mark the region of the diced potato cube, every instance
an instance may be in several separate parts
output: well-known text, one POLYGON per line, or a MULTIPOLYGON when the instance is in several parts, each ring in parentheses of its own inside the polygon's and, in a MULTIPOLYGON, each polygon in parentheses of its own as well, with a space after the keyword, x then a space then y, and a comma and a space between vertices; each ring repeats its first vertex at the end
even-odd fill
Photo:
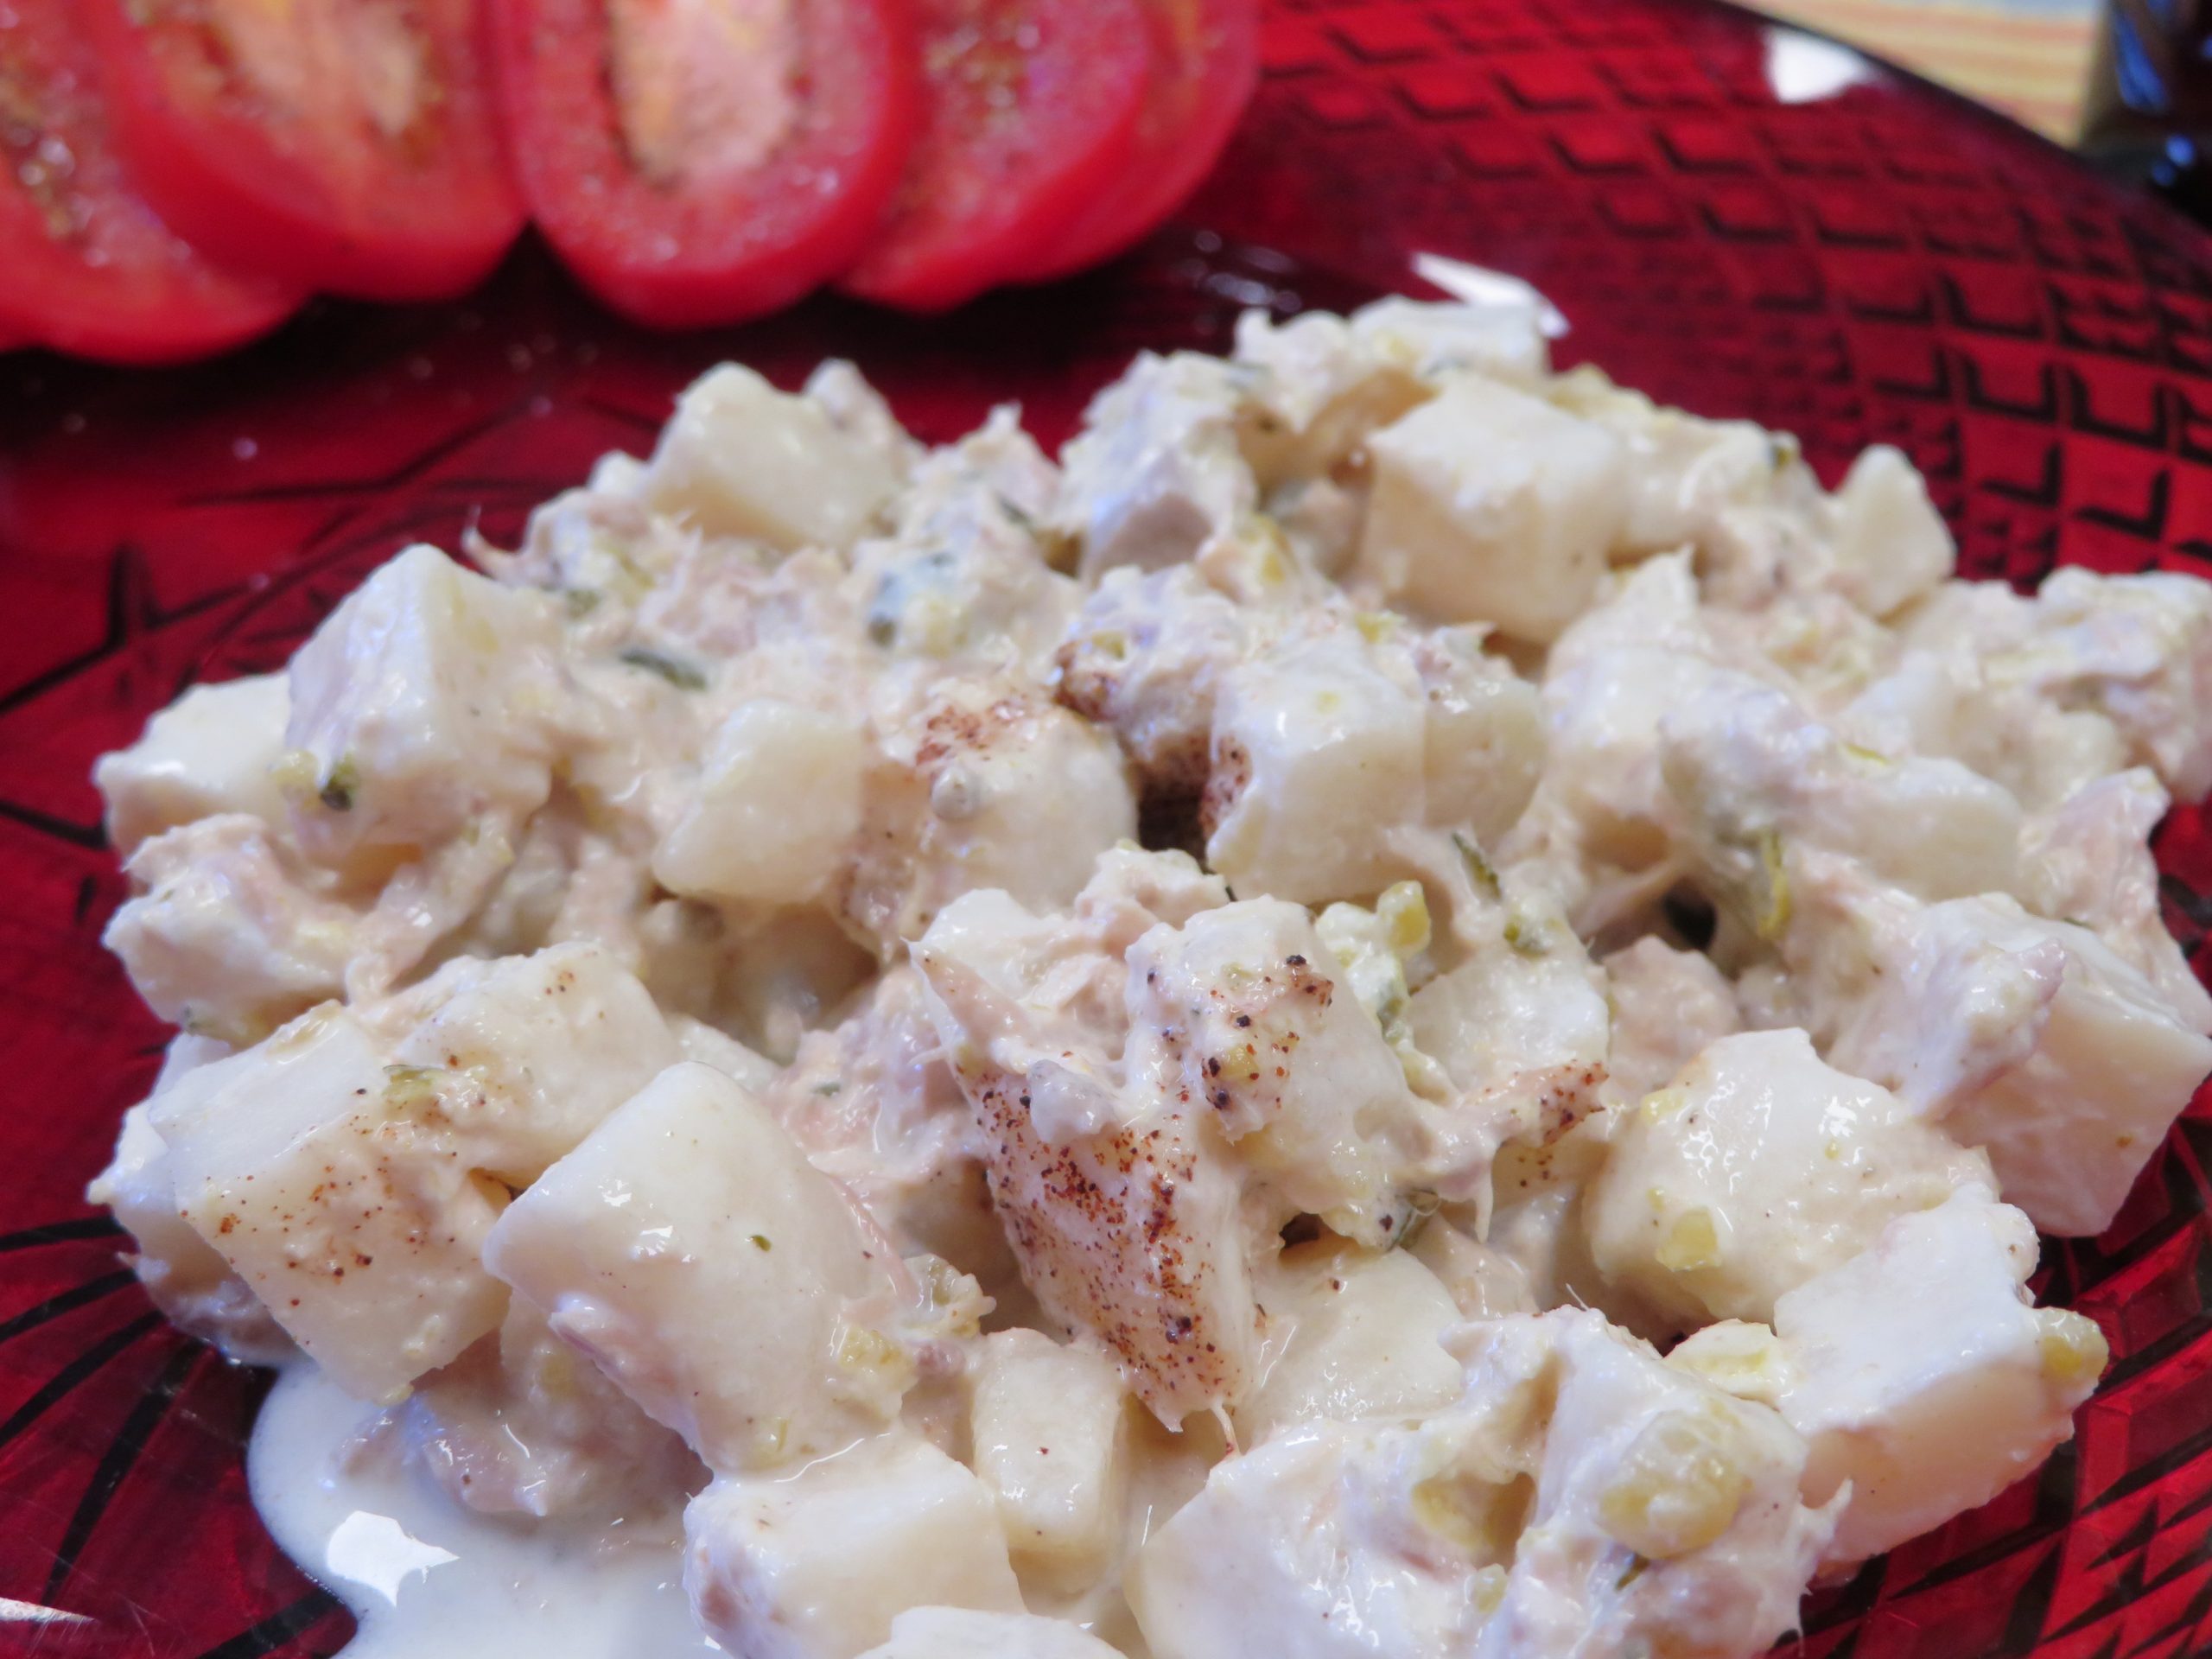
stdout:
POLYGON ((1466 376, 1369 441, 1376 474, 1358 562, 1390 598, 1442 620, 1485 620, 1531 642, 1547 643, 1591 601, 1627 511, 1626 453, 1614 435, 1523 392, 1480 377, 1466 376))
POLYGON ((1827 1560, 1852 1563, 1892 1548, 1988 1499, 2035 1468, 2071 1432, 2070 1414, 2093 1390, 2106 1363, 2106 1342, 2093 1323, 2070 1312, 2032 1308, 2024 1287, 2037 1252, 2028 1218, 1982 1190, 1965 1192, 1941 1207, 1892 1221, 1873 1249, 1780 1298, 1774 1323, 1799 1376, 1780 1395, 1781 1412, 1810 1446, 1804 1486, 1808 1502, 1823 1503, 1848 1480, 1852 1492, 1827 1560))
POLYGON ((1403 1250, 1376 1254, 1319 1241, 1286 1251, 1260 1289, 1267 1315, 1268 1353, 1259 1386, 1235 1408, 1236 1425, 1245 1445, 1259 1445, 1277 1431, 1319 1417, 1339 1421, 1422 1416, 1456 1400, 1462 1388, 1462 1366, 1442 1346, 1439 1338, 1462 1318, 1448 1291, 1422 1263, 1403 1250))
POLYGON ((2083 928, 2027 919, 2010 900, 1961 900, 1988 914, 1992 942, 2025 950, 2039 934, 2062 940, 2065 952, 2063 978, 2033 1051, 1948 1109, 1942 1124, 1952 1138, 1986 1150, 2005 1199, 2025 1211, 2040 1230, 2060 1236, 2094 1236, 2110 1226, 2135 1181, 2212 1066, 2212 1040, 2187 1027, 2139 972, 2083 928))
POLYGON ((1491 1531, 1480 1523, 1501 1513, 1503 1551, 1427 1536, 1413 1515, 1401 1471, 1414 1459, 1370 1427, 1334 1424, 1324 1419, 1214 1464, 1201 1491, 1153 1527, 1126 1571, 1126 1593, 1148 1650, 1159 1659, 1353 1659, 1471 1653, 1483 1614, 1496 1604, 1499 1554, 1510 1554, 1515 1506, 1504 1484, 1470 1480, 1465 1510, 1478 1512, 1467 1533, 1491 1531))
POLYGON ((1831 522, 1836 588, 1872 616, 1886 617, 1952 575, 1955 553, 1948 529, 1931 502, 1922 477, 1901 452, 1888 445, 1874 445, 1859 454, 1831 505, 1831 522))
POLYGON ((870 745, 855 721, 779 699, 756 698, 740 704, 722 724, 702 767, 696 789, 682 817, 653 855, 653 874, 672 892, 711 899, 785 904, 804 902, 821 896, 849 858, 849 843, 861 827, 863 779, 871 758, 870 745))
POLYGON ((887 400, 850 360, 831 358, 819 362, 802 387, 801 397, 823 411, 832 428, 849 441, 877 458, 893 479, 906 480, 930 452, 906 432, 887 400))
POLYGON ((1452 1086, 1513 1116, 1493 1119, 1488 1131, 1509 1139, 1548 1139, 1596 1106, 1595 1090, 1605 1075, 1609 1019, 1603 982, 1555 906, 1541 893, 1520 891, 1517 886, 1506 903, 1492 912, 1492 931, 1456 966, 1428 981, 1408 1000, 1403 1027, 1414 1049, 1440 1067, 1452 1086))
POLYGON ((970 1413, 974 1470, 993 1492, 1009 1548, 1017 1560, 1073 1590, 1092 1580, 1106 1566, 1120 1537, 1129 1457, 1124 1389, 1117 1368, 1093 1350, 1062 1344, 1035 1331, 1019 1329, 996 1332, 984 1340, 976 1373, 970 1413))
MULTIPOLYGON (((86 1191, 89 1201, 109 1208, 137 1247, 131 1265, 150 1297, 173 1323, 245 1363, 277 1364, 296 1351, 257 1297, 229 1268, 229 1265, 179 1213, 168 1147, 149 1121, 146 1104, 125 1112, 112 1160, 86 1191)), ((180 1043, 202 1041, 187 1035, 180 1043)))
POLYGON ((927 1441, 899 1431, 873 1440, 788 1478, 718 1478, 686 1510, 686 1585, 701 1625, 731 1651, 754 1659, 851 1659, 889 1638, 895 1616, 915 1606, 949 1606, 1018 1614, 1023 1608, 989 1487, 927 1441))
POLYGON ((2212 1033, 2212 998, 2163 918, 2162 871, 2150 842, 2171 805, 2171 797, 2146 768, 2134 767, 2106 774, 2075 789, 2059 804, 2027 818, 2020 837, 2021 882, 2013 891, 2029 910, 2044 918, 2062 918, 2094 932, 2113 951, 2140 973, 2183 1025, 2201 1033, 2212 1033))
POLYGON ((929 818, 921 836, 924 872, 917 877, 925 921, 961 893, 996 887, 1032 906, 1050 907, 1069 904, 1089 880, 1100 856, 1137 835, 1137 811, 1126 761, 1110 735, 1058 706, 1020 706, 1007 717, 996 688, 973 683, 944 691, 917 758, 916 770, 929 784, 929 818), (945 753, 930 760, 932 739, 945 753))
POLYGON ((2005 660, 2007 669, 2024 669, 2044 692, 2072 709, 2095 709, 2116 724, 2136 763, 2152 766, 2180 804, 2195 805, 2212 791, 2212 583, 2179 572, 2157 571, 2132 575, 2105 575, 2076 566, 2053 571, 2033 601, 2035 643, 2005 660))
POLYGON ((1885 1089, 1834 1070, 1819 1059, 1802 1030, 1732 1034, 1711 1044, 1667 1087, 1620 1116, 1605 1165, 1584 1206, 1592 1254, 1600 1270, 1689 1329, 1717 1318, 1768 1319, 1777 1296, 1859 1254, 1894 1216, 1938 1205, 1961 1184, 1987 1179, 1986 1163, 1915 1116, 1885 1089))
MULTIPOLYGON (((1482 271, 1475 280, 1454 289, 1450 302, 1429 302, 1390 295, 1365 305, 1347 318, 1352 336, 1379 359, 1433 381, 1472 366, 1489 377, 1518 385, 1536 381, 1548 371, 1548 320, 1557 315, 1535 289, 1516 292, 1513 279, 1482 271)), ((1426 280, 1433 280, 1444 267, 1433 264, 1421 270, 1426 280)))
POLYGON ((328 1004, 302 1017, 254 1049, 207 1066, 151 1105, 149 1119, 169 1148, 179 1211, 258 1295, 277 1321, 342 1388, 367 1400, 392 1400, 422 1372, 447 1363, 500 1320, 506 1289, 481 1269, 478 1252, 506 1193, 476 1173, 451 1142, 445 1121, 390 1075, 369 1033, 346 1009, 328 1004))
POLYGON ((1127 760, 1110 731, 1040 697, 1012 695, 1003 678, 947 677, 880 738, 885 761, 868 779, 867 825, 840 897, 847 922, 874 935, 884 957, 896 957, 945 907, 969 892, 1001 890, 1025 906, 1053 910, 1071 903, 1103 857, 1138 833, 1137 807, 1127 760))
POLYGON ((1565 631, 1548 655, 1542 694, 1548 732, 1538 808, 1567 819, 1584 857, 1629 869, 1644 869, 1666 857, 1675 814, 1660 767, 1660 730, 1667 715, 1704 691, 1723 671, 1713 663, 1688 552, 1653 556, 1611 581, 1605 599, 1565 631))
POLYGON ((670 1014, 665 1020, 678 1045, 683 1058, 704 1064, 729 1076, 747 1089, 758 1092, 766 1090, 776 1079, 782 1069, 778 1064, 715 1027, 685 1014, 670 1014))
POLYGON ((909 1609, 893 1620, 891 1639, 863 1656, 863 1659, 1121 1659, 1116 1650, 1065 1619, 1022 1613, 1001 1613, 933 1606, 909 1609))
POLYGON ((1762 932, 1777 925, 1772 907, 1787 906, 1774 865, 1787 851, 1817 845, 1863 861, 1883 878, 1924 897, 1939 899, 2010 888, 2015 881, 2022 810, 2008 790, 1952 760, 1910 754, 1893 759, 1854 752, 1789 694, 1746 674, 1719 671, 1695 693, 1674 700, 1661 725, 1661 768, 1712 886, 1762 932))
POLYGON ((347 963, 359 945, 359 912, 320 892, 313 877, 263 820, 244 814, 222 814, 168 830, 143 842, 125 868, 139 892, 116 912, 102 940, 122 961, 137 988, 156 1013, 195 1033, 242 1046, 256 1042, 285 1021, 341 992, 347 963))
POLYGON ((546 799, 561 697, 558 607, 549 595, 504 587, 462 569, 435 549, 418 545, 396 556, 346 599, 292 660, 288 755, 278 769, 299 773, 286 780, 302 843, 313 855, 332 860, 359 848, 435 844, 475 830, 487 814, 529 812, 546 799))
POLYGON ((750 368, 725 364, 709 372, 685 391, 663 434, 644 480, 644 501, 655 512, 683 518, 708 535, 756 538, 786 551, 810 546, 841 550, 851 545, 901 482, 892 454, 861 432, 842 431, 818 402, 781 392, 750 368))
POLYGON ((1081 539, 1080 575, 1089 583, 1116 566, 1156 570, 1193 557, 1212 539, 1230 531, 1256 505, 1257 486, 1237 443, 1236 416, 1243 397, 1228 364, 1188 352, 1164 356, 1141 353, 1122 378, 1100 392, 1084 415, 1084 429, 1063 449, 1064 484, 1054 514, 1055 527, 1081 539))
MULTIPOLYGON (((520 957, 455 960, 371 1016, 379 1029, 404 1028, 390 1055, 397 1065, 466 1074, 469 1103, 455 1122, 473 1162, 516 1187, 525 1186, 582 1140, 605 1116, 683 1055, 645 988, 601 944, 573 941, 520 957)), ((430 1076, 421 1080, 427 1090, 445 1081, 430 1076)))
POLYGON ((1378 885, 1388 859, 1376 833, 1376 825, 1423 821, 1426 739, 1423 696, 1381 671, 1346 634, 1337 632, 1249 660, 1231 669, 1219 697, 1213 727, 1211 772, 1202 806, 1208 864, 1247 895, 1266 894, 1308 905, 1366 895, 1378 885))
POLYGON ((1240 445, 1262 492, 1287 484, 1302 492, 1314 480, 1325 479, 1376 429, 1395 420, 1429 395, 1414 366, 1449 351, 1459 308, 1395 302, 1411 319, 1408 334, 1432 333, 1423 325, 1442 321, 1444 338, 1388 337, 1387 301, 1362 315, 1370 326, 1313 311, 1278 326, 1265 311, 1248 310, 1237 321, 1235 361, 1259 372, 1246 387, 1237 421, 1240 445))
POLYGON ((1495 845, 1518 820, 1535 788, 1546 753, 1541 696, 1535 684, 1508 671, 1492 670, 1433 679, 1427 686, 1424 746, 1427 822, 1432 826, 1469 830, 1479 844, 1495 845))
POLYGON ((556 1332, 591 1356, 649 1414, 682 1433, 714 1469, 751 1469, 837 1450, 889 1416, 912 1377, 911 1360, 854 1306, 867 1302, 880 1323, 892 1311, 885 1246, 868 1236, 848 1198, 815 1168, 767 1109, 731 1078, 705 1065, 684 1061, 664 1071, 515 1200, 484 1245, 486 1264, 544 1312, 556 1332))
POLYGON ((1815 873, 1805 938, 1789 943, 1790 966, 1811 984, 1840 964, 1853 976, 1833 998, 1840 1014, 1828 1051, 1838 1065, 1887 1084, 1955 1141, 1986 1149, 2005 1199, 2025 1211, 2044 1233, 2091 1237, 2110 1225, 2139 1175, 2212 1065, 2212 1042, 2190 1027, 2139 969, 2085 927, 2031 915, 2012 898, 1995 893, 1923 906, 1808 859, 1815 873))
POLYGON ((140 740, 129 748, 101 757, 93 779, 105 803, 107 831, 118 855, 126 859, 141 842, 168 829, 219 813, 247 813, 275 824, 283 817, 283 799, 270 770, 283 752, 289 693, 284 675, 273 674, 190 687, 177 702, 151 717, 140 740))
POLYGON ((1796 798, 1783 807, 1786 837, 1798 833, 1797 814, 1810 807, 1802 830, 1808 843, 1829 846, 1862 859, 1886 879, 1933 899, 2002 889, 2013 883, 2021 815, 2018 802, 2006 789, 1948 759, 1916 756, 1870 762, 1846 753, 1845 764, 1866 768, 1860 787, 1838 783, 1833 764, 1819 769, 1829 775, 1807 777, 1796 798))
POLYGON ((1773 434, 1747 421, 1709 421, 1656 403, 1640 392, 1618 386, 1592 365, 1584 364, 1556 378, 1542 389, 1547 401, 1609 429, 1622 441, 1628 461, 1630 510, 1613 550, 1616 556, 1657 554, 1716 539, 1712 533, 1729 512, 1771 499, 1787 477, 1784 457, 1789 453, 1773 434))

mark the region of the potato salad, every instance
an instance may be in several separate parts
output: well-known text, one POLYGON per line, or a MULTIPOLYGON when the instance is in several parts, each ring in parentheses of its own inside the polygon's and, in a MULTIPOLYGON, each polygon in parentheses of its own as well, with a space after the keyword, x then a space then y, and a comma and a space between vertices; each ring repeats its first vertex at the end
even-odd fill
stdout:
POLYGON ((137 1274, 170 1318, 238 1358, 309 1371, 360 1406, 349 1447, 526 1541, 547 1528, 661 1538, 700 1631, 741 1659, 1734 1659, 1792 1631, 1804 1591, 1999 1494, 2062 1443, 2107 1360, 2094 1323, 2031 1300, 2038 1237, 2097 1235, 2212 1066, 2212 1002, 2162 924, 2150 830, 2212 787, 2212 586, 2186 576, 2060 571, 2033 594, 1956 579, 1947 529, 1908 461, 1877 446, 1828 491, 1784 435, 1660 407, 1588 368, 1552 372, 1541 302, 1492 282, 1457 300, 1241 322, 1230 355, 1141 355, 1052 460, 1007 408, 944 448, 918 443, 849 364, 828 362, 797 392, 726 365, 686 391, 649 460, 616 454, 535 515, 518 550, 409 548, 339 604, 282 674, 193 689, 96 774, 132 889, 105 936, 150 1007, 181 1033, 93 1192, 131 1233, 137 1274))

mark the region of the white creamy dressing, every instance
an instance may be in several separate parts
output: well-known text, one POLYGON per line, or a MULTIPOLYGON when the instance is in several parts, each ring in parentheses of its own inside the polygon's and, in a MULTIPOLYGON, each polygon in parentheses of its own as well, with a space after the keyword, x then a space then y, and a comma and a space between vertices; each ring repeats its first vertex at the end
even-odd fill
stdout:
POLYGON ((809 1659, 1548 1659, 1596 1652, 1752 1656, 1794 1626, 1802 1591, 1991 1498, 2063 1442, 2109 1357, 2089 1319, 2030 1302, 2036 1233, 2100 1234, 2212 1065, 2212 1003, 2163 923, 2148 835, 2169 803, 2212 796, 2212 582, 2061 571, 2034 596, 1955 579, 1949 531, 1905 457, 1877 446, 1828 492, 1784 435, 1684 415, 1547 357, 1563 321, 1524 283, 1433 260, 1421 274, 1465 302, 1240 321, 1231 359, 1141 354, 1052 463, 1003 411, 956 446, 924 453, 849 365, 828 365, 796 396, 727 365, 688 391, 650 462, 613 456, 478 575, 428 546, 397 556, 326 620, 286 674, 195 691, 96 773, 133 891, 104 935, 155 1012, 188 1032, 92 1192, 133 1235, 140 1279, 175 1322, 243 1359, 297 1346, 252 1435, 252 1497, 282 1548, 359 1617, 348 1659, 662 1659, 728 1652, 809 1659), (1205 860, 1138 844, 1141 805, 1192 806, 1205 860), (1713 955, 1684 949, 1663 897, 1687 886, 1713 912, 1713 955))
POLYGON ((696 1627, 682 1585, 681 1531, 674 1514, 641 1536, 626 1536, 624 1526, 496 1519, 462 1509, 396 1454, 359 1443, 379 1414, 334 1386, 314 1365, 297 1363, 285 1369, 257 1419, 247 1457, 252 1500, 278 1544, 302 1569, 345 1602, 359 1623, 346 1659, 474 1659, 495 1650, 528 1653, 538 1659, 686 1659, 723 1650, 696 1627))

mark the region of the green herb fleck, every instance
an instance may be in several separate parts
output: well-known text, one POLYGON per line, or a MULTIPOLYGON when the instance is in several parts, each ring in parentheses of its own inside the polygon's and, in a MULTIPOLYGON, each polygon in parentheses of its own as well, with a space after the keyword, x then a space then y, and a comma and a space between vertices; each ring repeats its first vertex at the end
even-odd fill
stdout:
POLYGON ((1002 512, 1018 528, 1033 536, 1037 533, 1037 523, 1032 516, 1003 493, 998 493, 995 498, 1002 512))
POLYGON ((1541 926, 1516 914, 1507 918, 1503 932, 1504 943, 1517 954, 1531 958, 1541 957, 1548 954, 1548 945, 1541 926))
POLYGON ((1625 1590, 1641 1576, 1650 1565, 1649 1559, 1639 1554, 1632 1555, 1631 1560, 1617 1581, 1616 1590, 1625 1590))
POLYGON ((1440 1199, 1433 1192, 1414 1191, 1405 1193, 1408 1209, 1407 1217, 1397 1228, 1391 1242, 1391 1248, 1404 1248, 1411 1245, 1424 1230, 1440 1205, 1440 1199))
POLYGON ((1082 642, 1093 651, 1114 662, 1126 661, 1129 652, 1129 639, 1125 632, 1118 629, 1102 629, 1089 634, 1082 642))
POLYGON ((391 1104, 403 1108, 420 1104, 437 1097, 440 1074, 434 1069, 403 1065, 391 1065, 385 1068, 386 1078, 385 1096, 391 1104))
POLYGON ((763 1253, 770 1252, 772 1247, 771 1242, 765 1235, 755 1233, 750 1236, 752 1244, 763 1253))
POLYGON ((824 1096, 835 1096, 839 1093, 843 1086, 842 1081, 833 1079, 815 1084, 812 1090, 815 1095, 824 1096))
POLYGON ((1787 929, 1792 916, 1792 898, 1783 842, 1778 831, 1770 829, 1760 832, 1757 847, 1767 887, 1766 901, 1755 923, 1758 936, 1764 943, 1775 944, 1787 929))
POLYGON ((1502 886, 1497 870, 1476 841, 1469 835, 1456 830, 1452 833, 1452 840, 1459 850, 1471 878, 1478 891, 1493 900, 1502 898, 1502 886))
POLYGON ((354 804, 360 781, 358 768, 350 755, 340 758, 323 779, 319 787, 318 797, 323 805, 333 811, 343 812, 350 810, 354 804))
POLYGON ((586 588, 571 588, 563 590, 562 596, 569 620, 579 620, 591 614, 601 602, 603 596, 598 590, 586 588))
POLYGON ((707 677, 696 666, 644 646, 628 646, 619 652, 619 659, 626 664, 655 674, 681 690, 696 691, 706 689, 707 677))

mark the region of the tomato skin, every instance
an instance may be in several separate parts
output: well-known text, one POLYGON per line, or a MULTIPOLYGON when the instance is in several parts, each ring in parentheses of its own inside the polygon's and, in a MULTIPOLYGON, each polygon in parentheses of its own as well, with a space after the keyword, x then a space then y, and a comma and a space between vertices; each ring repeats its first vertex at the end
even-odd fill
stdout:
POLYGON ((618 312, 649 326, 674 328, 738 322, 788 305, 849 267, 863 251, 900 179, 918 118, 918 75, 905 0, 790 0, 806 90, 797 125, 758 166, 718 178, 654 183, 630 161, 609 83, 610 28, 601 0, 488 0, 499 91, 519 184, 533 219, 582 283, 618 312))
POLYGON ((897 201, 869 251, 839 285, 855 296, 910 309, 943 310, 974 296, 1041 256, 1094 197, 1126 175, 1153 73, 1153 50, 1140 0, 925 0, 918 8, 921 60, 926 67, 922 124, 897 201))
POLYGON ((11 118, 0 132, 0 350, 32 343, 116 363, 149 365, 188 360, 224 350, 266 333, 294 311, 303 296, 296 288, 217 267, 176 237, 141 200, 110 138, 96 56, 74 0, 10 0, 0 12, 0 83, 11 118))
POLYGON ((522 227, 522 207, 511 182, 490 89, 476 0, 418 0, 411 14, 433 86, 435 129, 380 140, 361 131, 337 137, 309 122, 259 112, 260 95, 213 63, 207 30, 164 0, 78 0, 101 54, 118 137, 149 202, 185 237, 217 257, 299 285, 374 301, 450 298, 473 287, 498 264, 522 227))
MULTIPOLYGON (((0 276, 0 352, 35 344, 72 355, 122 365, 154 366, 189 362, 223 353, 267 334, 297 310, 305 295, 254 277, 240 276, 208 264, 183 246, 178 266, 118 281, 92 280, 81 260, 46 245, 34 213, 18 213, 19 198, 10 191, 0 203, 0 244, 10 248, 9 270, 0 276)), ((149 210, 135 204, 157 228, 149 210)))
POLYGON ((1159 66, 1152 97, 1140 119, 1135 156, 1118 187, 1106 192, 1064 231, 1055 249, 1021 274, 1021 280, 1047 281, 1073 273, 1125 251, 1148 233, 1186 200, 1217 161, 1258 83, 1260 45, 1260 0, 1145 0, 1159 66))

